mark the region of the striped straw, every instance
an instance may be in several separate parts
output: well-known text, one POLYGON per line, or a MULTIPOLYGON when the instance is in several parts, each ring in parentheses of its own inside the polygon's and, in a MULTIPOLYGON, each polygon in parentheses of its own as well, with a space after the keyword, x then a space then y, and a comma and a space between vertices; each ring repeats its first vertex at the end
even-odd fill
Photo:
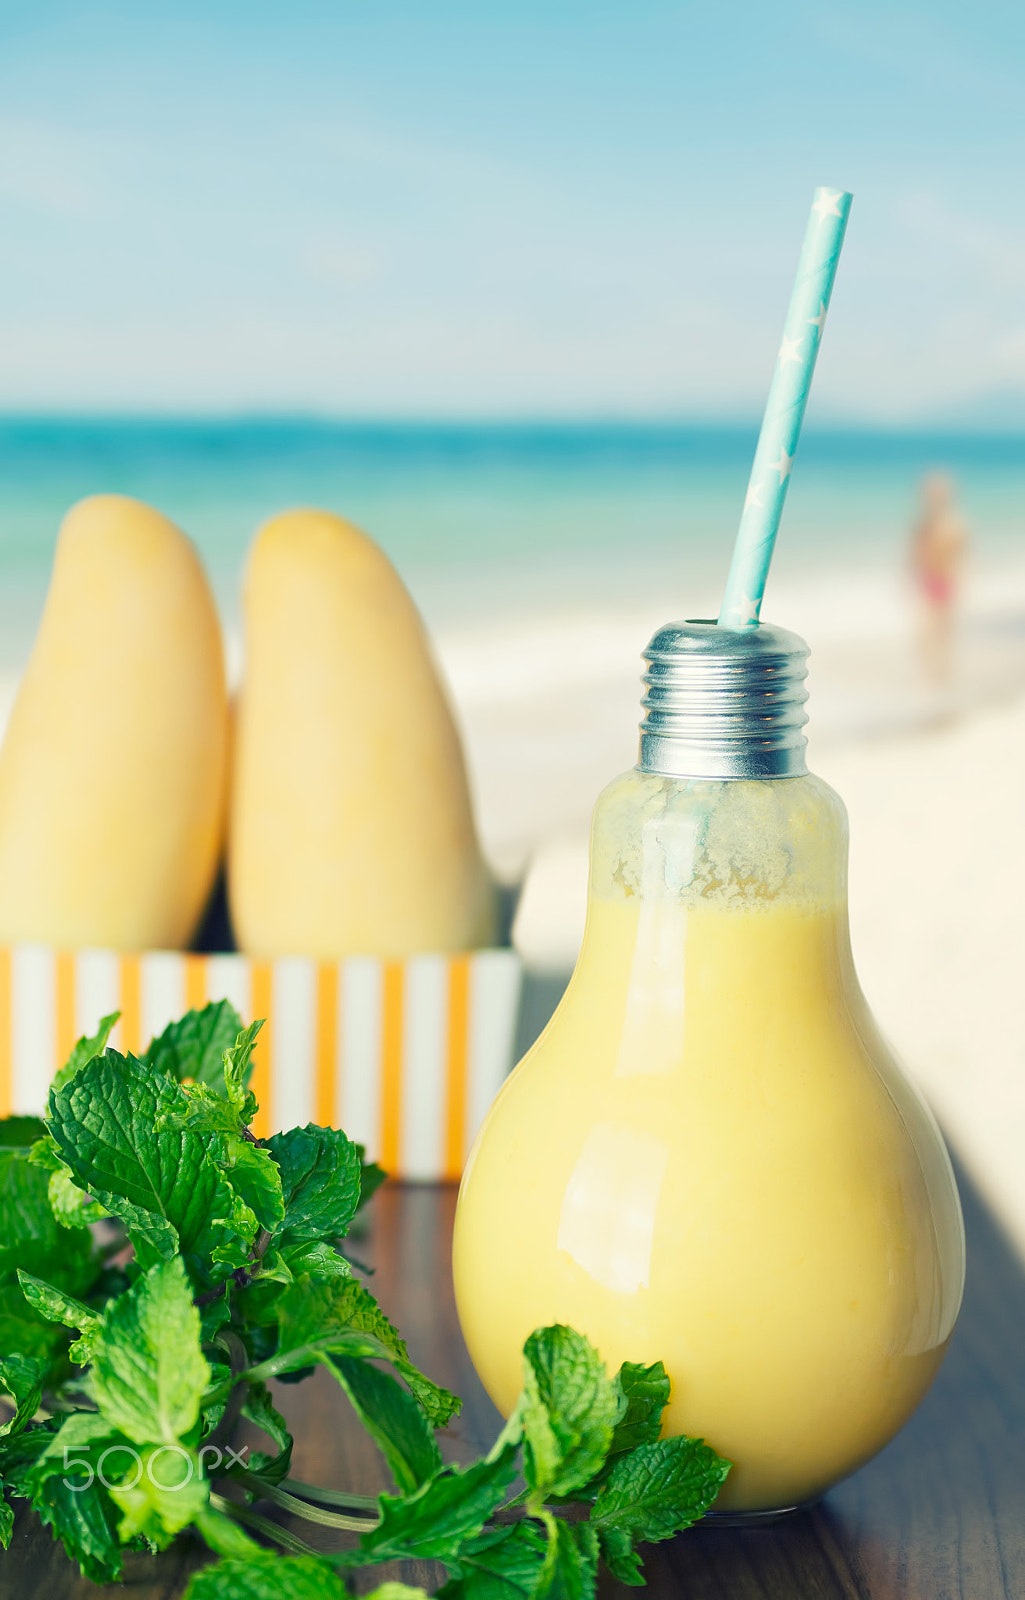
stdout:
POLYGON ((852 198, 852 194, 820 187, 816 190, 754 460, 718 625, 737 627, 757 627, 766 580, 791 473, 852 198))

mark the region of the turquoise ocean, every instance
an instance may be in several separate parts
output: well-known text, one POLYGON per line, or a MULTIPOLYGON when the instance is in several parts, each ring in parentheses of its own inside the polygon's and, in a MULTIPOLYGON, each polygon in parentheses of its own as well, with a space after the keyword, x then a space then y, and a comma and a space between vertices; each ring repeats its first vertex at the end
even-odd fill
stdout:
MULTIPOLYGON (((229 627, 236 626, 246 549, 259 524, 278 511, 301 504, 327 507, 356 521, 384 545, 434 629, 444 632, 502 617, 592 605, 613 606, 653 592, 665 593, 667 614, 688 612, 688 594, 718 586, 725 574, 755 444, 755 429, 659 425, 457 425, 361 424, 298 419, 185 420, 43 419, 0 418, 0 668, 10 670, 25 658, 41 611, 60 519, 75 500, 97 491, 130 494, 156 505, 189 532, 204 557, 229 627)), ((955 475, 978 563, 993 567, 1025 557, 1025 445, 1015 436, 811 431, 800 446, 773 577, 820 577, 856 565, 898 569, 903 562, 921 474, 940 467, 955 475)))

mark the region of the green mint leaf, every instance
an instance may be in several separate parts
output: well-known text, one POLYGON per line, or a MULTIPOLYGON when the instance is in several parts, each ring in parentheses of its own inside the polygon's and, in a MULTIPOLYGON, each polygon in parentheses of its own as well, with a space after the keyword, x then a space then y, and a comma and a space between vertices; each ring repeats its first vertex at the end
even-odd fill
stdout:
POLYGON ((555 1325, 532 1332, 524 1346, 524 1389, 518 1408, 524 1442, 524 1473, 530 1493, 528 1504, 539 1507, 548 1496, 567 1496, 588 1482, 602 1466, 610 1446, 622 1399, 609 1379, 599 1354, 585 1337, 569 1327, 555 1325))
POLYGON ((329 1351, 331 1336, 352 1331, 373 1334, 377 1349, 384 1350, 386 1346, 377 1336, 380 1331, 373 1313, 378 1307, 355 1280, 318 1281, 303 1275, 279 1295, 273 1310, 279 1324, 281 1346, 297 1347, 312 1344, 329 1351))
POLYGON ((105 1217, 107 1213, 104 1207, 84 1192, 74 1181, 69 1168, 64 1163, 60 1163, 51 1174, 48 1183, 48 1197, 53 1215, 64 1228, 84 1227, 105 1217))
POLYGON ((359 1549, 333 1557, 337 1564, 349 1567, 398 1559, 433 1559, 456 1565, 461 1544, 479 1534, 490 1515, 500 1506, 516 1474, 516 1446, 509 1444, 495 1458, 482 1460, 465 1469, 447 1466, 413 1494, 404 1498, 379 1497, 381 1520, 377 1527, 360 1537, 359 1549))
POLYGON ((628 1534, 632 1540, 653 1541, 665 1539, 699 1519, 713 1503, 731 1465, 702 1441, 679 1436, 640 1445, 630 1453, 619 1457, 597 1497, 590 1518, 597 1530, 618 1529, 628 1534))
POLYGON ((255 1144, 246 1131, 258 1107, 254 1096, 246 1090, 249 1058, 262 1022, 257 1022, 238 1034, 233 1046, 223 1051, 223 1082, 219 1090, 201 1082, 183 1085, 184 1098, 163 1112, 158 1125, 162 1129, 186 1129, 201 1134, 215 1136, 209 1147, 210 1153, 263 1228, 272 1231, 281 1223, 284 1211, 280 1173, 268 1150, 255 1144))
POLYGON ((11 1116, 0 1120, 0 1148, 28 1148, 46 1133, 41 1119, 31 1116, 11 1116))
POLYGON ((121 1574, 122 1558, 117 1532, 118 1512, 98 1473, 100 1467, 110 1482, 124 1460, 129 1459, 131 1447, 98 1415, 79 1411, 69 1416, 25 1475, 18 1492, 30 1498, 43 1523, 50 1527, 72 1560, 77 1561, 84 1576, 98 1583, 117 1581, 121 1574))
MULTIPOLYGON (((316 1281, 335 1279, 349 1279, 353 1276, 351 1262, 332 1245, 323 1242, 313 1243, 304 1242, 279 1250, 270 1248, 261 1259, 257 1270, 260 1284, 267 1289, 276 1284, 287 1287, 298 1277, 307 1276, 316 1281)), ((256 1298, 249 1298, 250 1315, 259 1321, 265 1320, 264 1313, 255 1313, 256 1298)))
POLYGON ((284 1245, 303 1241, 334 1240, 345 1234, 358 1208, 360 1195, 361 1165, 358 1149, 341 1131, 310 1125, 275 1135, 267 1141, 269 1150, 279 1168, 284 1199, 284 1216, 275 1236, 275 1244, 284 1245))
POLYGON ((34 1358, 15 1355, 0 1359, 0 1385, 15 1402, 15 1415, 0 1425, 0 1437, 22 1433, 40 1406, 45 1365, 34 1358))
POLYGON ((109 1302, 95 1336, 91 1381, 93 1396, 107 1424, 141 1445, 159 1444, 176 1445, 198 1422, 201 1398, 210 1378, 210 1369, 200 1349, 200 1322, 181 1258, 152 1267, 128 1291, 109 1302))
POLYGON ((529 1600, 534 1595, 546 1557, 547 1541, 537 1522, 525 1519, 506 1526, 487 1529, 475 1538, 461 1543, 458 1556, 459 1576, 451 1580, 438 1591, 437 1600, 529 1600))
POLYGON ((0 1214, 3 1218, 3 1227, 0 1231, 0 1282, 11 1278, 18 1267, 56 1283, 74 1293, 87 1288, 99 1270, 91 1237, 85 1228, 67 1231, 57 1223, 49 1206, 49 1175, 22 1150, 2 1149, 0 1153, 0 1214))
POLYGON ((387 1173, 378 1163, 366 1161, 366 1148, 362 1143, 356 1143, 355 1148, 361 1164, 360 1196, 358 1209, 362 1210, 376 1191, 387 1180, 387 1173))
POLYGON ((368 1290, 355 1279, 346 1284, 316 1285, 322 1293, 326 1287, 336 1298, 345 1297, 349 1327, 373 1334, 384 1347, 387 1358, 409 1387, 433 1428, 443 1427, 461 1410, 461 1399, 425 1376, 410 1360, 405 1343, 368 1290))
POLYGON ((654 1442, 659 1437, 662 1413, 670 1395, 670 1381, 663 1364, 660 1360, 649 1366, 627 1362, 623 1363, 614 1381, 623 1397, 625 1404, 614 1431, 609 1453, 610 1457, 632 1450, 641 1444, 654 1442))
POLYGON ((644 1443, 654 1442, 660 1434, 662 1412, 669 1398, 670 1382, 662 1362, 648 1365, 624 1362, 613 1382, 619 1398, 619 1416, 604 1465, 588 1483, 575 1490, 571 1499, 592 1502, 608 1477, 617 1458, 644 1443))
POLYGON ((252 1264, 252 1272, 257 1289, 253 1294, 251 1284, 246 1299, 246 1311, 248 1319, 255 1323, 266 1323, 268 1318, 273 1319, 273 1307, 283 1290, 293 1282, 295 1276, 290 1263, 282 1253, 269 1248, 259 1261, 252 1264))
POLYGON ((51 1528, 54 1538, 61 1542, 69 1558, 77 1563, 83 1576, 98 1584, 111 1583, 121 1579, 122 1555, 115 1529, 118 1514, 108 1493, 98 1486, 77 1492, 69 1488, 62 1477, 50 1476, 33 1502, 42 1524, 51 1528))
MULTIPOLYGON (((194 1520, 196 1530, 210 1549, 224 1556, 246 1559, 255 1554, 260 1555, 265 1553, 233 1518, 209 1504, 205 1509, 199 1512, 194 1520)), ((214 1572, 223 1570, 219 1567, 207 1570, 214 1572)))
POLYGON ((33 1466, 52 1441, 60 1426, 59 1420, 52 1418, 41 1424, 32 1424, 20 1433, 6 1435, 0 1442, 0 1470, 5 1491, 24 1498, 31 1497, 27 1480, 33 1466))
MULTIPOLYGON (((226 1411, 230 1392, 226 1389, 224 1393, 201 1408, 201 1419, 200 1436, 206 1440, 220 1424, 226 1411)), ((231 1369, 226 1365, 215 1362, 212 1366, 212 1381, 214 1386, 231 1379, 231 1369)))
POLYGON ((363 1597, 363 1600, 429 1600, 426 1591, 419 1587, 410 1586, 400 1582, 387 1582, 378 1586, 363 1597))
POLYGON ((596 1589, 598 1541, 595 1531, 587 1522, 573 1524, 548 1516, 549 1536, 548 1551, 536 1591, 537 1600, 593 1600, 596 1589))
POLYGON ((238 1136, 243 1126, 235 1109, 224 1096, 205 1084, 182 1084, 184 1103, 179 1102, 173 1111, 163 1114, 161 1126, 187 1128, 205 1134, 217 1134, 224 1133, 238 1136))
POLYGON ((311 1244, 304 1242, 276 1252, 277 1257, 291 1278, 305 1274, 316 1280, 352 1278, 352 1270, 348 1260, 329 1244, 321 1242, 311 1244))
POLYGON ((251 1121, 258 1107, 255 1097, 246 1090, 252 1073, 251 1058, 258 1035, 264 1024, 263 1019, 258 1019, 239 1032, 232 1045, 225 1049, 223 1059, 225 1089, 227 1098, 241 1120, 247 1124, 251 1121))
POLYGON ((227 1214, 212 1219, 206 1243, 208 1249, 210 1238, 215 1237, 222 1241, 215 1245, 211 1253, 211 1261, 220 1267, 219 1277, 241 1269, 248 1271, 253 1265, 253 1246, 259 1227, 256 1215, 233 1186, 225 1185, 223 1192, 226 1199, 230 1201, 227 1214))
POLYGON ((84 1365, 92 1359, 92 1338, 100 1324, 100 1316, 80 1301, 38 1278, 19 1270, 17 1276, 24 1298, 36 1313, 47 1320, 78 1331, 80 1337, 69 1353, 74 1361, 84 1365))
POLYGON ((231 1306, 226 1294, 222 1294, 216 1299, 200 1307, 201 1335, 201 1342, 205 1345, 212 1343, 221 1329, 231 1320, 231 1306))
MULTIPOLYGON (((14 1511, 5 1500, 0 1499, 0 1547, 5 1550, 9 1548, 14 1526, 14 1511)), ((0 1492, 3 1487, 2 1479, 0 1479, 0 1492)))
POLYGON ((222 1094, 224 1085, 223 1068, 224 1052, 233 1046, 244 1026, 241 1018, 227 1000, 219 1000, 201 1009, 188 1012, 180 1020, 173 1022, 150 1045, 143 1058, 146 1064, 177 1079, 206 1084, 222 1094))
POLYGON ((0 1348, 1 1352, 36 1358, 51 1368, 43 1382, 60 1382, 64 1374, 60 1357, 67 1344, 67 1334, 44 1319, 27 1303, 14 1274, 19 1266, 75 1296, 91 1289, 101 1268, 89 1231, 80 1227, 69 1232, 55 1220, 48 1201, 48 1175, 24 1149, 0 1149, 0 1215, 4 1219, 0 1235, 0 1348))
POLYGON ((54 1363, 54 1370, 48 1374, 47 1381, 59 1381, 63 1373, 61 1369, 60 1354, 67 1342, 67 1336, 63 1329, 38 1316, 27 1304, 17 1280, 0 1286, 0 1349, 37 1359, 49 1365, 54 1363))
POLYGON ((619 1581, 631 1586, 643 1586, 645 1582, 640 1556, 634 1551, 632 1537, 627 1531, 617 1526, 604 1526, 597 1529, 600 1552, 611 1574, 619 1581))
POLYGON ((417 1401, 388 1374, 357 1358, 324 1356, 323 1363, 341 1384, 365 1429, 384 1454, 399 1491, 405 1495, 414 1492, 442 1467, 441 1456, 433 1431, 417 1401))
MULTIPOLYGON (((199 1134, 179 1128, 160 1127, 163 1116, 184 1106, 184 1093, 173 1077, 159 1075, 139 1062, 110 1050, 84 1065, 70 1082, 50 1095, 48 1129, 75 1180, 108 1210, 125 1222, 143 1265, 173 1256, 179 1247, 199 1273, 218 1245, 226 1247, 238 1216, 235 1196, 208 1153, 206 1140, 199 1134)), ((245 1259, 244 1245, 255 1237, 255 1218, 247 1240, 239 1240, 235 1257, 245 1259)), ((32 1267, 40 1276, 53 1280, 53 1274, 32 1267)))
POLYGON ((221 1148, 216 1159, 233 1187, 242 1197, 257 1218, 261 1227, 273 1233, 281 1222, 284 1214, 281 1174, 269 1151, 242 1138, 229 1135, 224 1137, 221 1148))
POLYGON ((222 1081, 218 1084, 190 1080, 182 1084, 186 1097, 185 1121, 176 1124, 194 1128, 200 1132, 242 1135, 258 1109, 255 1097, 246 1087, 252 1070, 250 1060, 257 1036, 264 1023, 260 1020, 238 1033, 233 1043, 222 1051, 222 1081))
POLYGON ((44 1169, 48 1174, 48 1197, 51 1210, 57 1221, 66 1227, 83 1227, 104 1217, 106 1212, 74 1183, 71 1172, 60 1156, 53 1140, 44 1130, 43 1135, 31 1147, 29 1158, 31 1163, 44 1169))
POLYGON ((249 1452, 248 1468, 274 1485, 288 1474, 293 1446, 293 1439, 285 1420, 274 1406, 270 1392, 264 1384, 256 1382, 248 1385, 242 1415, 269 1436, 277 1448, 274 1457, 262 1452, 249 1452))
POLYGON ((128 1463, 121 1483, 110 1489, 111 1498, 122 1514, 118 1531, 122 1544, 140 1536, 158 1550, 166 1549, 174 1537, 206 1509, 209 1501, 209 1486, 194 1456, 179 1445, 162 1445, 143 1450, 128 1463))
POLYGON ((305 1346, 311 1353, 307 1359, 318 1359, 321 1352, 383 1357, 389 1360, 411 1390, 434 1428, 445 1425, 461 1408, 459 1399, 430 1381, 411 1362, 404 1342, 367 1289, 355 1279, 314 1280, 304 1275, 283 1293, 274 1308, 280 1324, 280 1349, 293 1351, 305 1346), (358 1335, 368 1336, 371 1342, 365 1350, 353 1347, 358 1335), (340 1341, 343 1334, 349 1342, 348 1348, 340 1341))
POLYGON ((120 1016, 120 1011, 116 1011, 101 1018, 96 1034, 92 1036, 81 1036, 73 1047, 67 1061, 55 1075, 51 1082, 51 1089, 59 1089, 72 1079, 82 1066, 104 1051, 111 1032, 120 1016))
POLYGON ((283 1557, 277 1552, 261 1551, 239 1558, 229 1557, 192 1575, 182 1600, 347 1600, 345 1588, 341 1581, 326 1563, 313 1556, 283 1557))

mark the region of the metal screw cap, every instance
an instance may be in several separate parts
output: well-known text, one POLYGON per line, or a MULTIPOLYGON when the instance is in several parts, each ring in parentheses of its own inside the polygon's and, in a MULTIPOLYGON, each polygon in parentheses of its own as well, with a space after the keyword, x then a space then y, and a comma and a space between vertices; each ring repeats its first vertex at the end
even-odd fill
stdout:
POLYGON ((795 633, 770 625, 741 629, 720 628, 715 622, 698 619, 669 623, 655 634, 643 655, 648 664, 638 767, 643 771, 671 776, 729 780, 797 776, 806 773, 804 736, 808 645, 795 633))

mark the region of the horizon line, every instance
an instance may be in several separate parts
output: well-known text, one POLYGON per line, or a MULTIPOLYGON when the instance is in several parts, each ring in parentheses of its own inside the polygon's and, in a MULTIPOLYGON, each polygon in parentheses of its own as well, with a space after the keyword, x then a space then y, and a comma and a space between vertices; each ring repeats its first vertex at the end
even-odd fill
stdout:
MULTIPOLYGON (((475 433, 529 431, 557 432, 614 431, 623 433, 649 431, 752 435, 757 432, 762 418, 753 414, 710 418, 689 413, 546 413, 514 412, 482 416, 466 413, 359 413, 306 407, 283 410, 257 407, 208 409, 192 408, 0 408, 0 426, 87 426, 152 427, 307 426, 327 429, 475 433)), ((808 420, 801 437, 847 435, 944 438, 977 437, 1011 440, 1025 434, 1025 415, 1000 424, 990 419, 922 418, 895 420, 856 416, 808 420)))

